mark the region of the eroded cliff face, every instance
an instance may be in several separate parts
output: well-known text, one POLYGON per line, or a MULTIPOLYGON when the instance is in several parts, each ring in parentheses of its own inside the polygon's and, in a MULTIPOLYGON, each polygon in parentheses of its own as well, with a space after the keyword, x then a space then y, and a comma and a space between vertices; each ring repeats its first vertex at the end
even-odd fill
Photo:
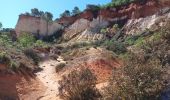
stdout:
POLYGON ((107 19, 109 21, 119 20, 127 18, 128 19, 144 17, 152 15, 157 12, 161 9, 165 7, 169 7, 170 6, 170 2, 167 0, 160 0, 159 2, 155 0, 148 0, 144 3, 135 2, 124 6, 120 6, 113 8, 106 8, 93 12, 95 11, 90 10, 86 10, 78 15, 70 17, 64 17, 60 19, 59 19, 58 23, 65 24, 72 24, 77 20, 82 19, 86 19, 90 21, 97 18, 98 17, 102 17, 100 18, 107 19))
POLYGON ((126 34, 133 35, 139 35, 146 31, 148 28, 151 31, 153 31, 157 30, 161 27, 165 26, 168 21, 170 18, 170 8, 163 9, 163 11, 160 15, 160 13, 155 14, 151 16, 148 16, 144 18, 132 19, 128 20, 128 22, 126 24, 124 29, 126 34))
POLYGON ((62 74, 67 74, 71 72, 73 70, 83 68, 87 68, 91 70, 96 76, 98 80, 98 83, 107 81, 112 74, 112 69, 120 68, 120 67, 122 64, 122 62, 111 54, 113 53, 103 48, 89 48, 89 50, 84 49, 80 50, 76 50, 74 51, 75 50, 71 51, 74 52, 74 56, 70 57, 71 61, 68 61, 68 62, 65 68, 63 69, 62 74))
POLYGON ((48 36, 53 34, 59 30, 62 29, 62 26, 59 24, 55 22, 51 22, 53 23, 47 21, 44 19, 40 17, 36 17, 24 15, 20 15, 16 26, 15 30, 17 34, 18 37, 23 32, 31 33, 37 35, 44 36, 48 36))
POLYGON ((95 41, 105 39, 105 36, 102 34, 100 34, 100 29, 103 28, 107 27, 109 25, 108 21, 104 20, 100 20, 99 18, 97 19, 93 19, 93 21, 90 21, 86 19, 82 19, 78 20, 73 24, 71 25, 67 28, 66 29, 63 35, 63 37, 65 40, 69 40, 70 42, 79 41, 95 41))
POLYGON ((95 11, 88 9, 81 13, 77 15, 69 17, 63 17, 58 20, 58 21, 51 23, 49 23, 45 20, 39 17, 35 17, 23 15, 20 15, 18 22, 15 29, 17 34, 18 35, 22 33, 22 32, 26 32, 30 33, 39 34, 44 36, 51 35, 58 31, 58 30, 62 29, 62 25, 64 26, 68 26, 70 27, 63 29, 65 30, 64 34, 63 32, 64 40, 69 40, 71 37, 76 38, 72 40, 82 40, 80 39, 89 40, 99 40, 105 38, 105 37, 100 34, 98 34, 100 29, 109 25, 116 24, 118 24, 122 26, 129 20, 143 18, 150 16, 161 10, 163 8, 168 7, 170 6, 170 2, 167 0, 162 0, 158 2, 155 0, 148 0, 144 3, 135 2, 124 6, 120 6, 113 8, 107 8, 95 11), (98 27, 99 25, 105 23, 109 23, 104 25, 102 27, 98 27), (76 26, 74 26, 78 24, 80 25, 76 26), (93 25, 95 27, 90 27, 93 25), (80 36, 75 36, 75 35, 79 35, 80 36), (84 21, 81 20, 83 19, 84 21))
MULTIPOLYGON (((72 42, 75 41, 92 41, 105 39, 107 37, 103 34, 100 34, 100 30, 109 26, 114 26, 112 25, 117 24, 120 26, 124 26, 124 30, 126 34, 136 34, 141 32, 147 29, 151 29, 150 28, 158 23, 162 25, 164 23, 160 23, 158 22, 161 22, 161 19, 167 19, 169 18, 167 13, 170 5, 169 1, 164 1, 158 2, 155 0, 148 0, 144 3, 141 3, 135 2, 125 6, 118 6, 120 7, 102 9, 98 11, 96 12, 98 13, 92 13, 94 12, 88 10, 80 14, 77 18, 77 15, 74 20, 75 20, 75 22, 67 28, 65 28, 65 32, 63 34, 63 38, 72 42), (97 18, 94 17, 97 16, 97 18)), ((64 20, 64 19, 65 18, 61 19, 64 20)))
POLYGON ((36 100, 45 96, 45 94, 47 87, 45 86, 44 85, 34 72, 36 70, 29 70, 28 68, 20 67, 15 71, 12 71, 14 70, 8 68, 8 65, 2 64, 0 64, 0 100, 32 100, 36 100))

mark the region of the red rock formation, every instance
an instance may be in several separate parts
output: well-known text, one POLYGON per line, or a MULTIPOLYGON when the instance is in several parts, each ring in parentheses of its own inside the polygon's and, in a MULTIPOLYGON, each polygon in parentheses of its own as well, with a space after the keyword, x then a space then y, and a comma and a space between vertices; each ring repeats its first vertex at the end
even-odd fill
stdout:
POLYGON ((75 22, 78 18, 77 16, 72 16, 70 17, 61 17, 57 22, 62 25, 66 26, 71 24, 75 22))
POLYGON ((59 21, 59 23, 66 24, 64 23, 68 24, 67 23, 71 24, 77 20, 82 18, 86 19, 91 20, 94 18, 95 18, 95 16, 99 16, 105 19, 106 19, 110 20, 108 19, 120 18, 126 16, 127 16, 128 19, 135 18, 137 18, 144 17, 152 15, 157 12, 163 7, 169 7, 170 5, 170 1, 166 0, 160 0, 162 1, 158 3, 156 0, 146 0, 148 1, 144 4, 138 3, 140 2, 135 2, 130 4, 117 7, 113 8, 110 8, 102 9, 99 11, 98 11, 97 15, 94 15, 97 13, 94 13, 94 12, 90 10, 86 10, 78 15, 76 16, 69 17, 63 18, 62 17, 59 21))
POLYGON ((154 0, 149 0, 144 4, 136 3, 132 3, 126 6, 122 6, 117 8, 109 8, 100 10, 100 11, 99 15, 103 17, 104 18, 108 19, 109 18, 119 18, 124 16, 128 16, 129 19, 134 18, 144 17, 149 16, 155 13, 160 9, 160 5, 158 5, 158 3, 154 0))
POLYGON ((60 18, 57 22, 60 24, 65 25, 65 26, 73 24, 76 20, 81 19, 85 19, 92 20, 94 17, 94 15, 92 11, 90 10, 85 10, 85 11, 81 13, 78 15, 73 16, 69 17, 64 17, 60 18))
POLYGON ((111 77, 112 73, 112 71, 115 67, 116 68, 120 67, 120 64, 117 59, 112 59, 108 60, 104 59, 100 59, 96 60, 92 62, 88 62, 83 65, 85 66, 91 70, 97 77, 99 83, 107 80, 111 77))
POLYGON ((5 100, 18 100, 19 99, 16 85, 17 83, 17 81, 18 83, 20 79, 21 78, 15 75, 0 75, 0 99, 5 100))
POLYGON ((121 68, 119 67, 123 64, 120 61, 112 56, 111 52, 110 52, 105 49, 99 48, 97 49, 93 48, 88 49, 90 50, 79 51, 82 53, 77 53, 75 57, 74 55, 75 58, 72 58, 73 60, 69 62, 68 63, 68 67, 64 67, 67 69, 63 70, 67 72, 65 73, 70 73, 66 71, 71 71, 75 69, 78 69, 83 67, 84 68, 88 68, 95 74, 97 78, 99 83, 102 82, 107 81, 110 77, 112 74, 112 70, 115 68, 121 68), (82 52, 86 53, 85 54, 84 56, 82 52))
POLYGON ((85 10, 84 12, 80 14, 80 18, 87 19, 88 20, 92 20, 95 16, 94 12, 90 10, 85 10))

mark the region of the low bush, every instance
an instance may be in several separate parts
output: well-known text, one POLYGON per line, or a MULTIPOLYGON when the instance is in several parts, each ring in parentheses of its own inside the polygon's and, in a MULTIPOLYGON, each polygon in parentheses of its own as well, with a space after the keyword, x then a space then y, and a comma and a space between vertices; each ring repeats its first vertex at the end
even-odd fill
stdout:
POLYGON ((100 33, 104 33, 103 34, 107 33, 107 30, 104 28, 103 27, 100 31, 100 33))
POLYGON ((62 80, 59 83, 60 87, 59 88, 59 94, 62 99, 67 100, 96 100, 100 97, 100 93, 99 92, 96 88, 95 86, 96 84, 96 78, 89 69, 81 69, 80 71, 76 70, 72 71, 68 76, 64 76, 62 80))
POLYGON ((118 54, 120 54, 126 52, 126 50, 125 46, 122 42, 116 41, 114 38, 110 40, 107 40, 102 44, 105 48, 106 46, 106 49, 110 50, 118 54))
POLYGON ((9 34, 10 33, 0 33, 0 45, 4 46, 8 48, 10 48, 13 46, 12 42, 13 44, 12 39, 9 34))
POLYGON ((57 65, 56 68, 56 72, 58 72, 62 70, 65 66, 67 64, 63 63, 61 63, 57 65))
POLYGON ((110 79, 108 87, 105 88, 104 98, 107 100, 149 100, 157 100, 160 98, 161 94, 165 88, 166 84, 164 83, 166 79, 165 75, 166 73, 164 67, 163 69, 159 59, 155 58, 153 58, 143 62, 135 56, 134 55, 132 56, 131 54, 131 58, 130 58, 125 62, 127 62, 126 66, 118 70, 115 70, 114 69, 112 78, 110 79))
POLYGON ((1 52, 0 55, 0 63, 10 65, 11 60, 10 59, 7 55, 7 53, 5 52, 1 52))
POLYGON ((103 8, 116 7, 117 6, 126 5, 134 1, 138 1, 136 0, 112 0, 112 2, 106 4, 100 7, 103 8))
POLYGON ((35 64, 38 65, 39 61, 41 60, 40 57, 34 50, 30 49, 26 49, 24 52, 24 53, 27 57, 32 59, 35 64))
POLYGON ((45 42, 41 40, 37 40, 34 45, 36 47, 47 48, 48 46, 49 45, 45 42))
POLYGON ((35 37, 31 34, 27 33, 24 33, 20 35, 18 39, 19 45, 24 48, 30 47, 33 46, 33 45, 36 41, 35 37))

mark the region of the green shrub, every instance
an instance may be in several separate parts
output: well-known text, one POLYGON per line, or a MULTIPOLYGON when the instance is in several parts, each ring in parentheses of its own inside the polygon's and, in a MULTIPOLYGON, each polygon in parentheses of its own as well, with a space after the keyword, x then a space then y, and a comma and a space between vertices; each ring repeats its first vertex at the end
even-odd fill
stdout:
POLYGON ((95 5, 89 4, 87 6, 86 4, 86 9, 94 11, 96 11, 100 10, 100 6, 99 5, 95 5))
POLYGON ((44 42, 41 40, 37 40, 34 45, 34 46, 39 47, 45 48, 48 47, 48 44, 44 42))
POLYGON ((128 37, 127 39, 126 37, 125 44, 129 46, 134 44, 135 42, 135 41, 132 37, 128 37))
POLYGON ((100 31, 100 33, 107 33, 107 30, 104 28, 103 27, 100 31))
POLYGON ((40 57, 34 50, 30 49, 26 49, 25 51, 24 49, 24 53, 29 59, 30 57, 37 66, 40 61, 41 60, 40 57))
POLYGON ((20 35, 18 39, 19 44, 23 47, 24 47, 24 48, 33 46, 33 45, 36 41, 35 37, 31 34, 27 33, 24 33, 20 35))
POLYGON ((135 0, 112 0, 112 2, 104 5, 100 7, 102 8, 106 8, 119 6, 128 4, 134 1, 137 1, 135 0))
POLYGON ((8 56, 6 52, 1 52, 0 55, 0 63, 1 63, 5 64, 10 65, 11 60, 9 56, 8 56))
POLYGON ((63 63, 60 63, 60 64, 56 66, 56 72, 58 72, 62 70, 65 66, 67 64, 63 63))
POLYGON ((0 45, 2 45, 8 48, 10 48, 13 46, 12 42, 13 44, 12 39, 9 35, 9 33, 0 33, 0 45))
POLYGON ((145 44, 145 40, 144 37, 139 37, 135 42, 134 44, 138 47, 140 47, 145 44))
POLYGON ((118 24, 114 24, 112 28, 118 30, 120 29, 118 24))
POLYGON ((75 70, 71 72, 68 76, 64 76, 62 80, 60 81, 59 82, 60 87, 59 88, 59 94, 62 99, 67 100, 97 100, 100 96, 99 92, 96 88, 95 86, 96 84, 96 78, 91 72, 89 69, 82 69, 79 71, 75 70))
POLYGON ((149 36, 149 41, 156 41, 161 39, 162 38, 162 34, 158 32, 156 33, 154 33, 150 38, 149 36))
POLYGON ((119 58, 123 60, 127 60, 130 56, 130 53, 128 52, 126 52, 121 54, 120 53, 119 58))
POLYGON ((150 59, 144 62, 139 59, 135 56, 130 56, 133 58, 129 58, 126 62, 126 66, 121 68, 122 69, 115 70, 113 71, 113 75, 109 82, 108 88, 107 86, 105 89, 104 98, 107 100, 157 100, 159 99, 161 94, 164 90, 166 85, 165 85, 164 81, 166 80, 165 75, 165 70, 162 66, 159 59, 155 58, 150 59))
POLYGON ((114 38, 110 40, 106 40, 103 44, 106 48, 107 49, 112 51, 118 54, 126 52, 126 49, 124 44, 120 42, 116 41, 114 38))
POLYGON ((17 62, 13 61, 11 61, 10 64, 9 68, 13 70, 17 70, 15 69, 19 68, 19 64, 17 62))

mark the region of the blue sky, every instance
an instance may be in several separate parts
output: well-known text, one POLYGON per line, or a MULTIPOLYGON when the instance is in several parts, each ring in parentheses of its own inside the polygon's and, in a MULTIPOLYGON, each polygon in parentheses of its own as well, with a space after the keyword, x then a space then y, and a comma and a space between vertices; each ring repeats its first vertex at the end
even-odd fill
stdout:
POLYGON ((82 11, 86 6, 86 4, 105 4, 111 1, 112 0, 0 0, 1 5, 0 8, 0 22, 2 22, 4 28, 14 28, 16 24, 18 19, 18 15, 27 11, 31 11, 29 10, 33 8, 38 8, 38 9, 43 11, 47 11, 51 12, 54 16, 54 18, 57 18, 63 11, 67 9, 71 11, 75 6, 78 6, 82 11))

